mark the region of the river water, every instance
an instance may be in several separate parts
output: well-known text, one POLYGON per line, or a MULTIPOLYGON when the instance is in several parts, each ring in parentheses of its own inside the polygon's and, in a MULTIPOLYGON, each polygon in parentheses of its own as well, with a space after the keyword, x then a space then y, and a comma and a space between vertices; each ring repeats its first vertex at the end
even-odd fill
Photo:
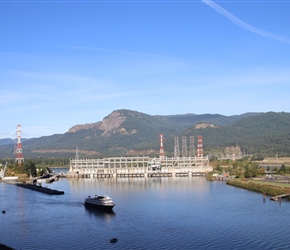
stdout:
POLYGON ((0 209, 6 213, 0 213, 0 242, 17 249, 148 249, 290 249, 290 202, 284 201, 280 203, 264 199, 261 194, 229 186, 222 182, 211 182, 202 177, 165 177, 159 178, 79 179, 63 179, 51 184, 42 184, 47 187, 65 191, 65 195, 49 195, 0 182, 0 209), (85 197, 97 194, 111 196, 116 203, 113 213, 107 213, 94 210, 88 210, 83 203, 85 197), (111 244, 109 239, 117 237, 118 243, 111 244))

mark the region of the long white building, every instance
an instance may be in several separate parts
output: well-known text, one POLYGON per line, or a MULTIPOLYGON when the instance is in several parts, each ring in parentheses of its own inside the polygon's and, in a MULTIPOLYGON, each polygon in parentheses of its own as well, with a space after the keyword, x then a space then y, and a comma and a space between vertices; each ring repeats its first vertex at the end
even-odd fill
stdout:
POLYGON ((197 175, 212 171, 212 167, 210 166, 208 156, 204 157, 162 157, 162 159, 158 158, 142 157, 123 157, 101 158, 87 159, 89 158, 74 158, 70 160, 70 170, 67 177, 88 178, 111 177, 138 177, 142 176, 147 177, 160 176, 197 175))

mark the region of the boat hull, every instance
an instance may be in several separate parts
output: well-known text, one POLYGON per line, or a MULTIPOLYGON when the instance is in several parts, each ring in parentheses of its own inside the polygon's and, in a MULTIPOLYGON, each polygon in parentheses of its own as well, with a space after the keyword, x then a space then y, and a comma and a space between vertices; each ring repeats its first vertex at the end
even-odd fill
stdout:
POLYGON ((106 211, 112 211, 114 206, 115 206, 115 204, 113 205, 106 205, 94 204, 87 202, 84 203, 86 207, 95 208, 99 210, 106 211))

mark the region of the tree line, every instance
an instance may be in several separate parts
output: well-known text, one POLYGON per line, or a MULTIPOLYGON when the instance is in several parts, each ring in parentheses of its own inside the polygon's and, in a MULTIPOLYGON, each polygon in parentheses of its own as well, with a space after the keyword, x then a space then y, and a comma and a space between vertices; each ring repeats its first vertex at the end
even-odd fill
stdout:
POLYGON ((215 167, 215 170, 221 172, 225 172, 232 176, 236 176, 236 178, 251 178, 260 176, 264 175, 266 171, 273 171, 280 175, 286 175, 290 174, 290 166, 285 166, 287 165, 283 164, 279 167, 277 167, 277 166, 272 169, 268 166, 266 169, 260 166, 254 161, 253 161, 246 159, 241 159, 234 161, 230 160, 222 161, 215 167), (222 168, 221 165, 229 165, 225 168, 222 168))
MULTIPOLYGON (((36 177, 44 175, 44 174, 52 172, 51 168, 58 167, 68 167, 69 165, 69 159, 62 158, 56 159, 58 158, 38 158, 34 159, 32 158, 19 163, 14 160, 8 160, 7 163, 7 167, 5 175, 7 176, 11 176, 25 174, 27 178, 28 177, 33 176, 31 177, 36 177)), ((3 167, 6 163, 2 163, 3 167)), ((3 159, 1 162, 5 162, 3 159)))

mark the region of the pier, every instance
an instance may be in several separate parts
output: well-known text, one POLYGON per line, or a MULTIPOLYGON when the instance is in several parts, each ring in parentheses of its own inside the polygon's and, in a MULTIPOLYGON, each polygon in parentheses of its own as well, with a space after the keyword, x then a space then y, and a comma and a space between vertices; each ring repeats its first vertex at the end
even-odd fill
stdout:
POLYGON ((270 198, 270 200, 277 201, 281 201, 283 197, 284 198, 288 198, 289 200, 290 194, 283 194, 281 195, 275 196, 270 198))
POLYGON ((208 157, 164 157, 160 158, 140 157, 113 157, 109 158, 95 158, 91 159, 85 158, 76 158, 70 159, 70 169, 67 175, 70 178, 112 178, 135 177, 175 177, 182 176, 186 177, 197 176, 202 176, 206 173, 212 171, 212 167, 210 166, 208 157))

